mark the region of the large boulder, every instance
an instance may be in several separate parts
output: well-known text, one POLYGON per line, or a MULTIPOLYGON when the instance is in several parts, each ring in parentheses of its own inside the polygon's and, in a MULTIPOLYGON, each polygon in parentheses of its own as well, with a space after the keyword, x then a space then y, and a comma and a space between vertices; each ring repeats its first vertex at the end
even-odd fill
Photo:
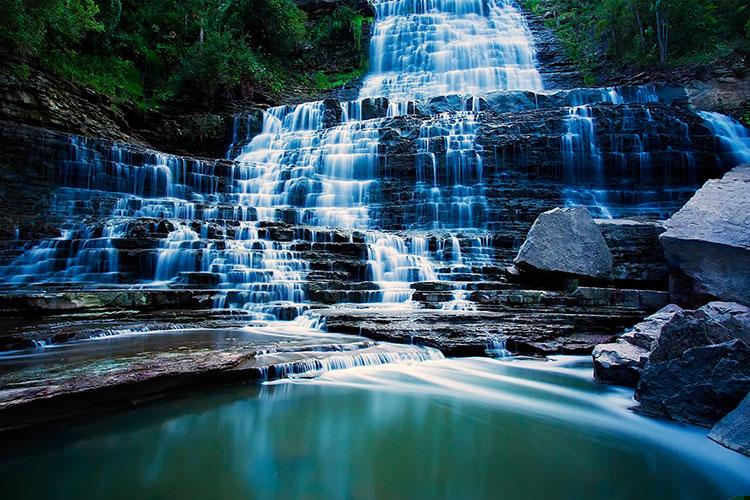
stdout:
POLYGON ((618 338, 616 342, 597 345, 592 353, 594 364, 594 376, 597 381, 604 383, 636 387, 642 371, 663 330, 676 313, 683 310, 677 305, 668 305, 636 325, 630 330, 618 338))
POLYGON ((651 415, 669 418, 677 421, 709 427, 734 409, 750 389, 750 348, 739 338, 724 343, 691 348, 677 358, 658 363, 653 362, 653 357, 643 371, 635 395, 640 404, 637 410, 651 415))
POLYGON ((542 213, 534 223, 514 262, 515 266, 521 271, 534 274, 539 273, 550 273, 580 277, 602 279, 608 279, 612 274, 613 257, 599 228, 585 208, 576 207, 574 208, 558 208, 542 213))
POLYGON ((750 392, 742 401, 737 408, 723 418, 714 426, 709 434, 709 438, 728 448, 750 456, 750 392))
POLYGON ((750 164, 734 168, 720 179, 708 181, 689 201, 684 207, 672 216, 665 224, 667 230, 660 237, 670 272, 670 291, 675 301, 689 305, 693 305, 715 299, 737 302, 750 305, 750 164))
POLYGON ((650 356, 650 363, 660 363, 679 358, 688 350, 692 348, 722 343, 738 338, 750 346, 750 309, 739 304, 713 302, 695 311, 686 311, 675 314, 662 330, 661 335, 650 356))

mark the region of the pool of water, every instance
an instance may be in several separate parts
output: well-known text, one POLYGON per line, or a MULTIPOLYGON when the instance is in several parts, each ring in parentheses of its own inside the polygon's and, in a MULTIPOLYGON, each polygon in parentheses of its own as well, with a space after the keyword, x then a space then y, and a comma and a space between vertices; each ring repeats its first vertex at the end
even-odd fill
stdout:
POLYGON ((545 498, 724 498, 750 492, 750 459, 720 447, 705 437, 705 430, 642 417, 629 411, 630 391, 596 384, 592 379, 589 358, 561 357, 548 361, 531 360, 451 359, 413 364, 360 368, 331 372, 317 378, 224 389, 149 406, 57 431, 10 439, 6 437, 0 453, 0 481, 4 498, 185 498, 545 498))

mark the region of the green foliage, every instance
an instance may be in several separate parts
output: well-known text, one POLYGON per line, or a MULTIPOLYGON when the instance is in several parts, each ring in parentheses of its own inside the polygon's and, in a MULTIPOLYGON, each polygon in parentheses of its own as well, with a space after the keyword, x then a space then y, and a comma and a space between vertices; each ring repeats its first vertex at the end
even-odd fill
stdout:
POLYGON ((643 65, 664 64, 672 66, 686 64, 707 64, 737 48, 747 47, 750 42, 750 9, 746 0, 525 0, 526 7, 540 14, 552 12, 552 17, 546 23, 556 30, 570 57, 577 62, 586 77, 590 78, 603 57, 625 65, 643 65))
POLYGON ((320 71, 316 73, 313 78, 315 86, 320 90, 327 90, 343 86, 352 81, 363 76, 367 71, 366 67, 362 67, 351 71, 332 74, 327 74, 320 71))
POLYGON ((96 18, 100 10, 94 0, 0 0, 0 39, 4 46, 11 48, 23 55, 35 56, 46 47, 79 43, 87 33, 103 31, 104 27, 96 18))
MULTIPOLYGON (((130 101, 139 106, 156 105, 163 101, 178 100, 209 105, 230 96, 247 97, 259 92, 266 95, 280 92, 285 80, 300 79, 311 59, 303 53, 304 46, 320 52, 321 47, 335 47, 343 41, 360 49, 364 17, 353 8, 343 3, 328 15, 321 15, 323 22, 308 23, 305 15, 292 0, 0 0, 0 40, 5 47, 32 62, 40 63, 61 76, 89 86, 112 97, 118 102, 130 101)), ((326 86, 346 80, 346 76, 332 76, 326 86)))
POLYGON ((102 93, 112 96, 117 103, 130 102, 142 105, 144 97, 140 73, 132 61, 124 60, 116 56, 103 56, 87 54, 82 54, 71 51, 50 54, 46 61, 47 65, 60 75, 68 79, 92 88, 102 93))

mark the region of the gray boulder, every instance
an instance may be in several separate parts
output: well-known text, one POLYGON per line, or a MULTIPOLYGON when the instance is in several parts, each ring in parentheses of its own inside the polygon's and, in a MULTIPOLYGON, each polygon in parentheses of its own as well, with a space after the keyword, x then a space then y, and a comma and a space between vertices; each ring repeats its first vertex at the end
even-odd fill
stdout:
POLYGON ((750 389, 750 309, 740 304, 720 302, 712 302, 695 311, 676 311, 663 325, 638 382, 635 397, 640 403, 639 411, 680 421, 709 426, 731 411, 750 389))
POLYGON ((750 456, 750 392, 741 402, 738 407, 722 419, 714 426, 709 434, 709 438, 726 447, 744 454, 750 456))
POLYGON ((655 416, 669 418, 677 421, 709 427, 733 410, 750 389, 750 348, 739 338, 724 343, 691 348, 680 357, 657 363, 653 362, 653 357, 643 370, 635 395, 640 404, 637 410, 655 416))
POLYGON ((664 224, 667 230, 660 237, 670 272, 670 293, 677 302, 688 304, 698 304, 713 299, 732 301, 750 305, 750 164, 734 168, 720 179, 708 181, 689 201, 683 208, 664 224))
POLYGON ((681 357, 688 349, 726 342, 738 338, 750 346, 750 308, 734 303, 713 302, 695 311, 685 311, 676 313, 664 327, 650 357, 651 363, 659 363, 681 357))
POLYGON ((515 266, 524 273, 552 273, 591 278, 606 279, 611 277, 613 258, 599 228, 585 208, 576 207, 574 208, 557 208, 539 215, 532 227, 514 262, 515 266))
POLYGON ((636 325, 630 330, 618 338, 616 342, 596 345, 592 354, 594 363, 594 376, 597 381, 603 383, 636 387, 642 371, 648 360, 651 352, 665 327, 677 312, 681 312, 682 308, 675 305, 668 305, 636 325))

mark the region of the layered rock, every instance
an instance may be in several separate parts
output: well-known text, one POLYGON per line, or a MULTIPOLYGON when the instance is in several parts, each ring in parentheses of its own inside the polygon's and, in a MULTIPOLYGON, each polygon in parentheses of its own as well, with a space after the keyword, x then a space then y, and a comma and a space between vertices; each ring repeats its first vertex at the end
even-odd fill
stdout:
POLYGON ((359 338, 330 335, 313 336, 291 332, 283 334, 245 328, 156 332, 145 335, 118 335, 95 342, 66 344, 46 355, 43 373, 34 365, 15 364, 12 360, 0 360, 3 369, 0 375, 0 432, 47 424, 51 422, 139 404, 202 385, 232 382, 262 381, 292 376, 307 376, 333 369, 397 362, 409 362, 443 358, 438 352, 424 348, 380 344, 359 338))
MULTIPOLYGON (((337 308, 317 311, 325 321, 329 331, 361 335, 377 340, 422 345, 438 348, 448 356, 471 356, 482 355, 495 344, 502 344, 504 348, 514 353, 542 355, 557 354, 589 354, 595 345, 609 340, 628 325, 654 310, 656 292, 648 291, 582 288, 573 292, 528 290, 496 283, 477 283, 460 292, 474 308, 469 310, 439 310, 355 309, 337 308)), ((414 300, 446 300, 453 294, 442 285, 427 291, 427 283, 413 285, 420 290, 414 293, 414 300)), ((659 308, 665 304, 656 302, 659 308)))
POLYGON ((540 214, 532 227, 513 264, 523 272, 560 274, 595 279, 609 279, 612 271, 612 255, 599 229, 586 209, 580 208, 557 209, 540 214))
POLYGON ((672 216, 665 224, 667 230, 660 237, 670 271, 670 291, 677 302, 692 305, 714 299, 750 304, 750 166, 735 167, 721 179, 708 181, 681 210, 672 216))
POLYGON ((594 362, 594 376, 597 381, 604 383, 636 387, 642 371, 646 364, 663 331, 677 312, 683 311, 680 307, 675 305, 668 305, 636 325, 630 330, 618 338, 615 343, 600 344, 595 347, 592 354, 594 362))

